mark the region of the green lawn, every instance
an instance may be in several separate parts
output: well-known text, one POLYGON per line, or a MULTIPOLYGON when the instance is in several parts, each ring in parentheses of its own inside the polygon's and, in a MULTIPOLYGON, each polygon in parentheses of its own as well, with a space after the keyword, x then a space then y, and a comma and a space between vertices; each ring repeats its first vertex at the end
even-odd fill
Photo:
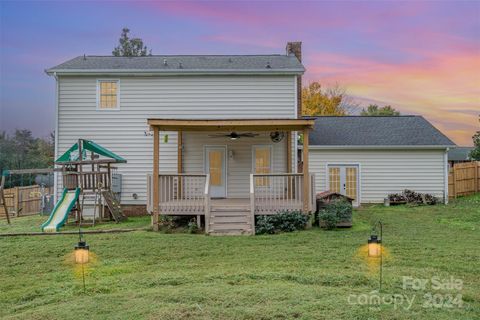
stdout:
MULTIPOLYGON (((354 228, 327 232, 316 228, 307 231, 271 236, 239 237, 212 237, 201 235, 153 233, 147 230, 127 233, 88 235, 86 239, 97 259, 87 267, 87 291, 83 293, 78 267, 71 263, 71 253, 77 239, 74 235, 58 236, 0 237, 0 318, 17 319, 288 319, 478 319, 480 314, 480 195, 457 200, 447 206, 421 207, 368 207, 354 212, 354 228), (360 297, 375 297, 378 281, 375 263, 366 258, 362 249, 369 235, 370 227, 378 218, 384 222, 384 242, 390 254, 384 266, 384 285, 380 297, 387 300, 406 296, 414 301, 409 310, 406 304, 358 304, 360 297), (460 279, 464 282, 461 290, 434 290, 429 285, 425 290, 402 289, 402 276, 418 278, 460 279), (442 300, 448 305, 450 295, 462 294, 463 307, 441 305, 442 300), (429 293, 436 294, 436 307, 428 308, 423 307, 429 293)), ((0 232, 37 231, 46 217, 14 218, 12 227, 0 220, 0 232)), ((132 218, 129 223, 104 225, 95 228, 140 227, 148 225, 149 218, 132 218)))

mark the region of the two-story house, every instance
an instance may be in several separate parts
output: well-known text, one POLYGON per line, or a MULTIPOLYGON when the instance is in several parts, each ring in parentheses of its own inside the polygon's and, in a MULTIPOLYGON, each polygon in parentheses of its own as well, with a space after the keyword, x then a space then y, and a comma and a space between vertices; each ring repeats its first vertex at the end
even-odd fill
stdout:
MULTIPOLYGON (((205 216, 206 227, 211 231, 234 230, 251 233, 255 214, 270 214, 282 209, 312 210, 312 183, 307 164, 303 173, 296 173, 297 133, 304 133, 304 153, 308 155, 308 134, 315 121, 300 117, 301 97, 301 77, 305 70, 301 62, 301 42, 287 43, 286 54, 266 55, 207 55, 124 57, 102 56, 80 56, 47 70, 48 74, 55 77, 57 85, 56 157, 66 151, 78 138, 91 139, 129 160, 126 164, 119 165, 118 171, 122 176, 121 202, 125 205, 146 205, 153 214, 152 225, 157 229, 159 214, 205 216)), ((61 190, 61 180, 57 179, 57 190, 61 190)))

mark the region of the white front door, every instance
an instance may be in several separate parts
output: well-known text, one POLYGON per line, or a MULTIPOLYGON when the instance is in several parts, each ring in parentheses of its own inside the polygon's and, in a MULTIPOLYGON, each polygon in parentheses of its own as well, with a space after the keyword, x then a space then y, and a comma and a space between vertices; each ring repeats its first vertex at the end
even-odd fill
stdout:
POLYGON ((206 146, 205 149, 205 173, 210 174, 210 193, 211 197, 220 198, 226 198, 226 146, 206 146))
POLYGON ((358 177, 359 171, 357 165, 328 165, 328 188, 330 191, 339 193, 347 196, 354 199, 353 204, 354 206, 358 206, 359 181, 358 177))

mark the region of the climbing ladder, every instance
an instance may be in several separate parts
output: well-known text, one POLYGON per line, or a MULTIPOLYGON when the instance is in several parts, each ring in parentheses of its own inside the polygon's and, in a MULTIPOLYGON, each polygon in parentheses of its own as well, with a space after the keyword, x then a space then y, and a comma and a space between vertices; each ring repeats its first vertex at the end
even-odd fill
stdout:
POLYGON ((113 218, 116 222, 120 222, 126 220, 127 218, 123 213, 123 212, 119 203, 113 194, 110 190, 104 190, 106 191, 102 191, 103 198, 105 199, 105 202, 113 218))

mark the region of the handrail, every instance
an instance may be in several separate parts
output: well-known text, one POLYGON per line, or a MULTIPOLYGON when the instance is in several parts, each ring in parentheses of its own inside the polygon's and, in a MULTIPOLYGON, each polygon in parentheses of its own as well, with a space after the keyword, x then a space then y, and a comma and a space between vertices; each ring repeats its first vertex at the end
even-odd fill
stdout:
POLYGON ((205 186, 204 191, 204 202, 205 222, 205 233, 207 233, 208 235, 210 223, 210 174, 206 174, 205 186))
POLYGON ((252 235, 255 235, 255 197, 254 178, 254 174, 250 174, 250 210, 251 214, 250 217, 251 229, 252 235))
POLYGON ((256 177, 271 176, 303 176, 303 173, 256 173, 254 174, 250 174, 256 177))
POLYGON ((208 174, 206 174, 206 179, 204 192, 205 196, 209 195, 210 183, 210 175, 208 174))
POLYGON ((159 176, 180 176, 197 177, 205 177, 208 175, 206 174, 198 174, 180 173, 161 173, 160 171, 159 176))
POLYGON ((254 178, 255 174, 250 174, 250 194, 254 194, 255 189, 254 188, 254 178))

